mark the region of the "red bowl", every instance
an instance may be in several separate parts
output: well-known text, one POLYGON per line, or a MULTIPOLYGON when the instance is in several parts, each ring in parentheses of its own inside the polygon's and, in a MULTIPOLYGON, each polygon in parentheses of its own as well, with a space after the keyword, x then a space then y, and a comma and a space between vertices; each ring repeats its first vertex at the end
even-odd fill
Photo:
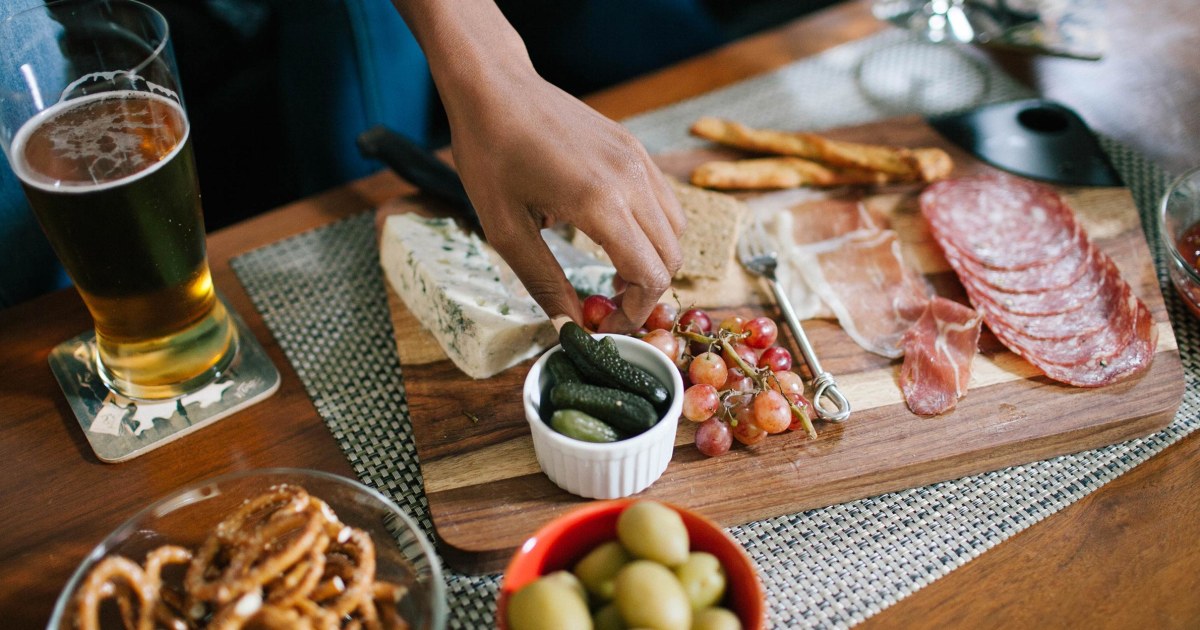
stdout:
MULTIPOLYGON (((496 624, 500 630, 507 630, 507 601, 517 590, 541 576, 559 570, 570 570, 576 562, 601 543, 616 539, 616 522, 623 508, 639 499, 625 499, 592 502, 551 521, 523 543, 514 555, 505 571, 498 599, 496 624)), ((726 572, 728 585, 724 604, 737 614, 745 630, 757 630, 765 627, 766 612, 763 589, 752 561, 738 542, 712 521, 680 507, 666 504, 681 515, 689 536, 691 550, 711 553, 720 561, 726 572)))

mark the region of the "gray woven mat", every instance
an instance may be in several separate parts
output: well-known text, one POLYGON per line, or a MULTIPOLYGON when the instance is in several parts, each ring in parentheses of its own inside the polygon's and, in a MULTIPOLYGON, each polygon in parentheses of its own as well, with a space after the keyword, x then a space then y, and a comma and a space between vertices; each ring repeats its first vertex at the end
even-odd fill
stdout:
MULTIPOLYGON (((1075 501, 1193 431, 1198 424, 1200 366, 1196 358, 1198 328, 1168 284, 1151 214, 1167 183, 1161 170, 1113 142, 1104 142, 1114 162, 1133 191, 1149 238, 1185 367, 1187 390, 1179 415, 1164 431, 1146 438, 1091 451, 731 528, 753 558, 765 583, 774 627, 847 627, 869 617, 1023 529, 1075 501)), ((365 213, 242 255, 232 261, 235 270, 360 479, 391 496, 432 532, 407 413, 399 362, 395 352, 371 213, 365 213)), ((822 128, 868 121, 906 111, 887 95, 886 86, 865 90, 856 81, 879 68, 921 66, 923 72, 944 71, 976 101, 1002 100, 1027 94, 993 68, 959 55, 909 46, 901 33, 889 32, 839 48, 723 90, 626 121, 653 152, 687 148, 686 127, 698 114, 721 115, 764 126, 822 128)), ((447 572, 451 628, 492 627, 499 576, 470 576, 447 572)), ((919 96, 921 113, 965 106, 962 95, 929 90, 919 96)))

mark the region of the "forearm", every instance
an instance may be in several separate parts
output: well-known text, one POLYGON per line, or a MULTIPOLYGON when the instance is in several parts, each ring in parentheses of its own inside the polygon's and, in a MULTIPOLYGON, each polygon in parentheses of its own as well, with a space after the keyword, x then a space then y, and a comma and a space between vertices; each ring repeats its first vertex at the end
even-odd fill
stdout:
POLYGON ((475 101, 487 98, 496 85, 511 84, 517 78, 534 74, 524 43, 492 0, 392 0, 395 6, 407 23, 426 55, 433 78, 449 114, 453 117, 464 99, 475 101))

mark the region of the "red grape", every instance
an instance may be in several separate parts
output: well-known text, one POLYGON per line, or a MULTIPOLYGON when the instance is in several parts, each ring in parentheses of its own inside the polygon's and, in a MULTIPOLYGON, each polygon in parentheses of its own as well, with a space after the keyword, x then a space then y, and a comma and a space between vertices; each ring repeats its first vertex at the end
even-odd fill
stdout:
POLYGON ((703 422, 715 415, 720 403, 719 394, 717 388, 708 384, 695 384, 685 389, 682 407, 682 415, 693 422, 703 422))
POLYGON ((655 329, 643 336, 642 340, 650 344, 658 349, 674 363, 677 359, 679 351, 677 339, 667 330, 659 329, 655 329))
POLYGON ((679 308, 672 304, 663 302, 655 305, 645 323, 645 327, 650 330, 671 330, 679 308))
POLYGON ((736 334, 742 333, 746 319, 739 316, 731 316, 721 321, 719 325, 720 329, 736 334))
POLYGON ((775 372, 789 371, 792 366, 792 357, 789 351, 785 348, 778 346, 773 346, 768 348, 760 355, 757 363, 757 367, 764 368, 769 368, 775 372))
POLYGON ((776 388, 790 401, 794 403, 803 399, 805 388, 802 378, 794 372, 786 371, 776 371, 771 386, 776 388))
POLYGON ((755 395, 753 405, 755 424, 768 433, 780 433, 788 429, 791 422, 791 412, 786 398, 780 393, 772 389, 767 389, 755 395))
POLYGON ((758 317, 751 320, 745 324, 744 329, 748 334, 745 343, 752 348, 763 349, 769 347, 775 342, 778 332, 778 328, 774 321, 766 317, 758 317))
POLYGON ((730 408, 737 424, 731 427, 735 439, 744 444, 749 445, 756 444, 766 437, 767 433, 754 422, 754 414, 753 397, 745 394, 730 408))
POLYGON ((708 315, 705 311, 698 309, 689 309, 682 314, 679 318, 679 325, 682 330, 707 334, 711 332, 712 328, 712 322, 708 315))
MULTIPOLYGON (((735 353, 749 366, 753 367, 757 364, 758 356, 754 349, 744 343, 738 342, 731 344, 735 353)), ((727 348, 722 348, 722 356, 731 367, 739 367, 739 366, 733 355, 727 348)))
POLYGON ((604 295, 594 294, 586 298, 583 302, 583 323, 585 327, 593 331, 598 330, 600 325, 606 317, 617 309, 617 306, 613 300, 604 295))
POLYGON ((740 368, 730 368, 727 373, 727 379, 725 383, 725 389, 736 392, 747 392, 751 391, 755 388, 755 384, 752 378, 744 373, 740 368))
POLYGON ((715 417, 705 421, 697 427, 695 438, 697 449, 706 456, 713 457, 726 453, 731 448, 733 436, 728 424, 715 417))
POLYGON ((753 445, 762 441, 768 435, 765 431, 752 422, 746 421, 739 421, 738 424, 731 429, 734 438, 741 443, 747 445, 753 445))
POLYGON ((688 375, 693 383, 702 384, 708 384, 718 389, 725 385, 728 377, 728 367, 725 361, 718 355, 712 352, 703 352, 693 358, 688 370, 688 375))

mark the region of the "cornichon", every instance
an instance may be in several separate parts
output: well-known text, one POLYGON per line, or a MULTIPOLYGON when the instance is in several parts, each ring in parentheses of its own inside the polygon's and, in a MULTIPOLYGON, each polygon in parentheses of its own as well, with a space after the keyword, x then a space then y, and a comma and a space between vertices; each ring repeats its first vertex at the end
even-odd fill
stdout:
POLYGON ((572 438, 583 441, 601 443, 614 442, 621 439, 617 431, 604 422, 579 410, 573 409, 561 409, 553 413, 550 424, 555 431, 572 438))
POLYGON ((582 382, 582 377, 577 369, 565 352, 557 352, 552 354, 548 357, 545 365, 545 369, 551 382, 555 384, 567 382, 582 382))
POLYGON ((578 369, 585 381, 600 385, 627 390, 643 397, 655 406, 665 405, 669 397, 669 391, 657 378, 626 360, 619 355, 613 342, 596 340, 575 322, 568 322, 560 329, 560 341, 565 352, 578 369))
POLYGON ((658 414, 650 403, 636 394, 623 390, 581 383, 563 383, 555 386, 551 392, 551 401, 556 409, 575 409, 601 420, 623 433, 629 435, 639 434, 652 427, 658 420, 658 414))

